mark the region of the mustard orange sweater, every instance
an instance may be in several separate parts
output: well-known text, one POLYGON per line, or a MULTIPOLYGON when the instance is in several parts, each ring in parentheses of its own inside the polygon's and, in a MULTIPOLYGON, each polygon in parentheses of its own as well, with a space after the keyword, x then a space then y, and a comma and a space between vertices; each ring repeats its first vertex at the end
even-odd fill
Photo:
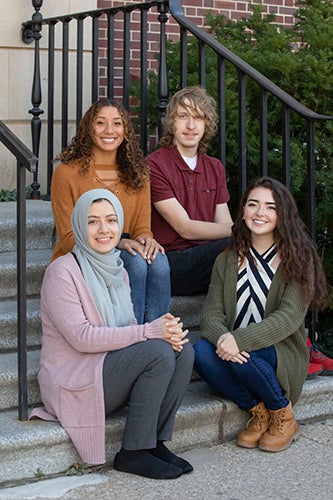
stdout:
MULTIPOLYGON (((51 201, 53 214, 55 222, 58 240, 51 259, 52 260, 71 251, 74 245, 74 238, 71 225, 71 213, 78 198, 85 192, 91 189, 102 188, 109 189, 97 176, 94 166, 92 166, 84 173, 81 172, 81 164, 72 162, 71 164, 59 164, 53 174, 51 186, 51 201)), ((151 226, 151 212, 150 185, 148 181, 146 186, 140 190, 127 189, 126 185, 120 182, 117 185, 117 195, 124 209, 124 225, 123 232, 130 234, 131 239, 135 239, 139 236, 148 237, 152 237, 151 226)), ((117 169, 115 165, 109 169, 117 169)), ((97 164, 96 169, 100 168, 97 164)))

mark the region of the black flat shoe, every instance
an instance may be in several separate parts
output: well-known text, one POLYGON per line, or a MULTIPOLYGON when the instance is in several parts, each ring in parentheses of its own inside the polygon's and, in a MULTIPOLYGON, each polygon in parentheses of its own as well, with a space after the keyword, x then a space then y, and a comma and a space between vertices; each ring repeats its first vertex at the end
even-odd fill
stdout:
POLYGON ((184 474, 194 471, 192 465, 184 459, 178 456, 173 453, 166 447, 162 441, 158 441, 156 448, 148 450, 151 454, 160 459, 181 469, 184 474))
POLYGON ((145 450, 127 450, 121 449, 116 455, 114 461, 114 469, 118 471, 130 473, 149 478, 156 479, 173 479, 182 475, 183 471, 180 467, 164 461, 145 450))

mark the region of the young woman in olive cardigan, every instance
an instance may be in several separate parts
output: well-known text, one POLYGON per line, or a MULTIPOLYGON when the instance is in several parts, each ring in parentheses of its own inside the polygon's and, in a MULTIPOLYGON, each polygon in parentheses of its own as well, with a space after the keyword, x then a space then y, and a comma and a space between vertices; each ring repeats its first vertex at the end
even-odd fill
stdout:
POLYGON ((233 401, 243 410, 252 414, 245 430, 239 433, 236 441, 239 446, 273 452, 283 451, 298 437, 299 429, 292 408, 299 398, 306 377, 309 360, 304 322, 309 307, 324 308, 326 301, 326 283, 321 261, 313 243, 298 213, 295 201, 285 186, 274 179, 263 177, 249 187, 242 197, 238 216, 234 226, 231 245, 216 260, 204 308, 201 329, 203 338, 194 345, 196 354, 195 367, 198 373, 223 396, 233 401))
POLYGON ((191 465, 167 449, 163 442, 171 439, 175 414, 187 388, 192 373, 194 354, 179 319, 168 313, 145 325, 138 325, 134 317, 127 275, 116 248, 123 226, 123 211, 118 198, 105 188, 86 191, 77 201, 72 216, 75 245, 72 252, 58 258, 46 270, 41 291, 41 315, 43 331, 40 365, 38 380, 44 408, 34 408, 30 416, 59 421, 66 430, 83 461, 90 464, 105 463, 105 416, 125 405, 129 405, 121 450, 116 454, 114 467, 118 470, 156 479, 174 478, 192 470, 191 465))

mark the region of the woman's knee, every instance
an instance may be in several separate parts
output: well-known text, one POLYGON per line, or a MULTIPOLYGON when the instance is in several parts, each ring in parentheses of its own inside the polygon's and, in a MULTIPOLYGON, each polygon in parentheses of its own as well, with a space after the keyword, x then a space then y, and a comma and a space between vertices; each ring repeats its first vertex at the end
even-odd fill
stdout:
POLYGON ((162 279, 166 278, 164 277, 169 277, 170 273, 170 268, 167 256, 162 254, 163 253, 159 252, 156 257, 149 266, 148 271, 153 271, 154 275, 158 276, 162 279))
POLYGON ((149 339, 144 343, 146 350, 146 354, 149 358, 151 363, 159 363, 164 366, 165 372, 173 372, 175 368, 176 362, 175 354, 170 344, 162 339, 149 339))
POLYGON ((121 257, 124 263, 124 266, 128 273, 130 277, 139 279, 145 280, 147 273, 147 263, 145 259, 139 254, 133 255, 126 251, 121 251, 121 257))
POLYGON ((229 362, 229 369, 231 374, 235 376, 241 377, 244 379, 248 378, 251 374, 255 368, 254 364, 253 363, 250 359, 242 364, 235 362, 229 362))
POLYGON ((185 343, 182 350, 179 354, 176 354, 177 364, 181 364, 184 369, 187 368, 192 371, 193 369, 195 354, 194 349, 191 343, 189 341, 186 345, 185 343))
POLYGON ((195 363, 198 364, 203 364, 208 363, 211 358, 212 357, 216 357, 216 348, 209 342, 205 339, 200 339, 193 346, 195 354, 195 363))

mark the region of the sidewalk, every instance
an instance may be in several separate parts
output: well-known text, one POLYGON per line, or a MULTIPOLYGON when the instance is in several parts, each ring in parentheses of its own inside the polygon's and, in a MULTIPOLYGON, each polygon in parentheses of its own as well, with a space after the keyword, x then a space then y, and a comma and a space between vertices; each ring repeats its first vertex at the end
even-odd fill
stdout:
POLYGON ((188 500, 256 500, 260 499, 287 500, 312 500, 316 498, 323 500, 332 500, 333 494, 333 417, 328 419, 301 425, 301 438, 287 450, 279 453, 265 453, 257 449, 249 450, 237 447, 234 441, 211 447, 195 448, 180 454, 194 465, 194 471, 175 480, 158 481, 118 472, 112 469, 81 476, 61 477, 0 490, 0 500, 28 500, 33 499, 46 500, 50 499, 63 500, 138 500, 188 500))

